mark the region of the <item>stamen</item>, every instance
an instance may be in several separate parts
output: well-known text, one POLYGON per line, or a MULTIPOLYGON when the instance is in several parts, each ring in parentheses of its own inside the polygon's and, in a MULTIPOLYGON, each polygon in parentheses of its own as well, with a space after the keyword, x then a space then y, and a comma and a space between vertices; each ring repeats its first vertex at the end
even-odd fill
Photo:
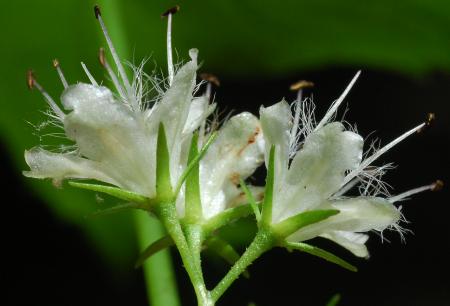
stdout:
POLYGON ((412 189, 390 198, 387 200, 392 203, 406 199, 406 198, 415 194, 430 190, 431 191, 438 191, 442 189, 444 184, 442 180, 437 180, 431 184, 424 186, 412 189))
MULTIPOLYGON (((206 91, 205 90, 205 95, 208 100, 208 102, 211 102, 212 98, 212 85, 214 85, 218 87, 220 86, 220 81, 217 76, 214 75, 210 73, 202 73, 198 76, 200 76, 200 78, 207 82, 206 91)), ((202 145, 205 138, 206 124, 206 118, 202 123, 200 127, 199 134, 199 144, 202 145)))
POLYGON ((331 197, 335 198, 339 197, 343 195, 349 191, 356 185, 361 182, 361 179, 359 178, 353 178, 351 181, 344 186, 337 192, 331 197))
POLYGON ((105 68, 113 83, 122 99, 125 99, 126 97, 123 89, 115 73, 114 73, 105 57, 104 48, 100 48, 99 51, 99 61, 101 65, 105 68))
POLYGON ((58 74, 65 89, 69 86, 67 81, 60 66, 58 59, 54 59, 53 62, 53 66, 57 71, 58 74))
POLYGON ((65 115, 61 109, 60 109, 52 98, 36 80, 35 78, 32 70, 28 70, 27 73, 27 84, 29 89, 37 88, 41 93, 44 97, 49 105, 53 111, 59 118, 62 121, 64 119, 65 115))
POLYGON ((361 70, 356 73, 356 74, 351 81, 347 87, 338 99, 332 104, 330 108, 322 119, 316 127, 315 130, 319 129, 320 128, 328 122, 328 121, 337 110, 340 104, 342 103, 349 92, 360 75, 361 74, 361 70))
POLYGON ((433 125, 436 118, 435 114, 433 113, 428 113, 426 119, 424 128, 423 128, 420 130, 418 130, 418 133, 421 133, 425 131, 425 130, 433 125))
POLYGON ((209 101, 211 101, 211 97, 212 85, 214 85, 218 87, 220 87, 220 80, 214 75, 210 73, 202 73, 198 76, 200 76, 200 78, 207 82, 207 85, 205 94, 209 101))
POLYGON ((392 141, 377 151, 372 155, 363 161, 362 162, 357 169, 353 170, 346 176, 342 185, 344 185, 360 173, 364 169, 377 159, 382 155, 399 143, 408 137, 422 129, 428 124, 425 122, 408 131, 392 141))
POLYGON ((171 36, 172 28, 172 15, 179 11, 180 7, 177 5, 173 7, 164 12, 161 16, 162 17, 166 17, 168 18, 167 29, 167 51, 168 71, 169 85, 172 85, 173 80, 174 76, 174 67, 173 63, 172 46, 172 40, 171 36))
POLYGON ((290 86, 290 90, 295 91, 297 91, 297 98, 295 102, 294 111, 294 116, 293 125, 291 129, 290 136, 290 141, 289 148, 293 148, 294 144, 296 143, 297 135, 299 129, 299 125, 301 108, 301 104, 303 101, 303 89, 305 88, 309 88, 314 86, 314 83, 309 81, 302 80, 295 83, 290 86))
POLYGON ((94 78, 91 74, 86 66, 82 61, 81 64, 81 65, 85 73, 90 81, 92 85, 97 86, 98 86, 98 84, 94 78))
MULTIPOLYGON (((130 98, 132 98, 132 91, 131 86, 125 72, 123 65, 122 65, 108 32, 102 18, 101 13, 99 6, 96 5, 94 8, 94 11, 96 19, 98 20, 106 40, 112 56, 117 68, 118 68, 119 74, 122 80, 125 87, 127 93, 130 98)), ((132 101, 133 104, 137 104, 137 103, 133 98, 132 101)), ((132 106, 136 106, 138 105, 134 105, 132 106)))

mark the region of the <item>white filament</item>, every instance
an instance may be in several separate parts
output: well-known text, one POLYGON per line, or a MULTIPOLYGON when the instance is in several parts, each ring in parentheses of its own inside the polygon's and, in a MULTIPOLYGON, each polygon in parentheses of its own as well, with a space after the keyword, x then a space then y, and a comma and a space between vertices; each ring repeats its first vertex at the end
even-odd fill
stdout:
POLYGON ((66 89, 69 86, 67 81, 60 66, 59 67, 59 63, 55 68, 56 68, 57 72, 62 83, 64 88, 66 89))
POLYGON ((172 40, 171 36, 172 28, 172 15, 170 12, 167 17, 168 18, 167 31, 167 51, 168 71, 169 85, 172 85, 173 80, 174 76, 174 69, 172 51, 172 40))
POLYGON ((53 111, 58 117, 61 121, 65 118, 65 115, 63 111, 62 111, 51 97, 36 80, 33 80, 33 85, 39 90, 46 100, 53 111))
POLYGON ((294 111, 294 116, 293 125, 291 129, 290 135, 290 139, 289 148, 293 148, 293 147, 297 141, 297 136, 299 128, 300 115, 302 99, 303 91, 301 88, 297 93, 297 98, 295 102, 294 111))
POLYGON ((411 135, 415 133, 421 129, 427 124, 423 123, 406 132, 389 143, 377 151, 372 155, 363 161, 359 166, 359 167, 353 170, 346 176, 342 185, 342 186, 346 184, 356 176, 364 169, 377 159, 382 155, 399 143, 411 135))
MULTIPOLYGON (((117 53, 104 23, 100 14, 97 17, 106 40, 112 56, 118 70, 123 83, 125 87, 125 90, 133 108, 133 109, 138 110, 139 108, 138 104, 136 100, 133 95, 132 89, 123 66, 121 63, 117 53)), ((112 78, 113 73, 109 71, 108 72, 112 78)))
POLYGON ((322 119, 316 127, 315 130, 317 130, 327 123, 330 118, 332 117, 351 89, 360 75, 362 71, 358 71, 340 97, 334 102, 333 103, 330 108, 322 119))
POLYGON ((82 61, 81 64, 81 65, 85 73, 90 81, 92 85, 97 86, 98 86, 98 84, 94 78, 91 74, 86 66, 82 61))
POLYGON ((436 183, 433 183, 428 185, 412 189, 408 191, 402 193, 398 195, 392 197, 387 200, 392 203, 403 200, 412 195, 426 191, 431 190, 432 190, 436 187, 436 183))

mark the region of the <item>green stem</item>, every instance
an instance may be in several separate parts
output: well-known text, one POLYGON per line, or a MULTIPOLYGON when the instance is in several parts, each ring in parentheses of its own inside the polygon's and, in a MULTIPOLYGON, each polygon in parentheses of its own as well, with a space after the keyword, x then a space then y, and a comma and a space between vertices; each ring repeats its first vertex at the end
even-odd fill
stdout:
MULTIPOLYGON (((161 306, 179 306, 180 302, 178 298, 178 295, 175 276, 173 271, 173 267, 169 250, 163 250, 147 259, 143 265, 144 276, 145 276, 148 298, 150 305, 161 306)), ((164 228, 162 226, 156 219, 152 218, 145 212, 138 211, 134 213, 140 249, 143 250, 151 243, 158 239, 165 234, 164 228)))
POLYGON ((225 292, 230 286, 247 268, 249 266, 260 256, 274 245, 275 239, 271 231, 262 228, 258 232, 253 241, 241 257, 233 266, 227 274, 217 285, 211 292, 211 297, 213 301, 217 301, 225 292))
POLYGON ((198 303, 199 306, 212 306, 214 304, 210 297, 210 294, 206 288, 201 271, 196 263, 196 261, 192 255, 191 250, 187 242, 178 218, 176 212, 174 203, 163 203, 155 206, 155 212, 164 225, 169 234, 172 238, 180 254, 184 266, 187 272, 195 291, 198 303))
MULTIPOLYGON (((155 260, 150 259, 144 266, 144 270, 146 281, 146 287, 151 302, 153 306, 179 305, 178 296, 174 274, 169 252, 162 252, 155 260)), ((103 7, 104 11, 104 19, 107 24, 112 39, 113 39, 117 52, 124 58, 129 58, 130 51, 128 47, 125 31, 125 27, 122 23, 123 19, 121 18, 122 11, 121 2, 117 0, 96 0, 91 2, 93 7, 94 2, 103 7)), ((157 239, 162 230, 161 225, 156 222, 152 224, 152 220, 146 215, 136 216, 137 235, 142 248, 146 248, 142 244, 151 242, 157 239)), ((101 40, 103 45, 104 39, 102 36, 101 40)))

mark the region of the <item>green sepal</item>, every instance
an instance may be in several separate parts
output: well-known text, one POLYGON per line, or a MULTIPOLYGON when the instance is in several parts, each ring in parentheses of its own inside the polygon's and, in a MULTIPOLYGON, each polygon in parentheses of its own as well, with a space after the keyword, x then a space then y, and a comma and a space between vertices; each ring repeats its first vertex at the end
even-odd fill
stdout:
POLYGON ((188 174, 185 180, 185 209, 186 215, 185 217, 188 223, 194 223, 202 219, 202 211, 200 190, 199 173, 199 162, 193 163, 196 157, 199 155, 198 150, 198 132, 194 133, 191 141, 191 145, 188 158, 188 165, 194 164, 193 165, 191 170, 188 174))
POLYGON ((69 181, 68 184, 73 187, 104 193, 110 195, 119 199, 136 203, 145 204, 149 204, 150 200, 149 198, 131 191, 126 190, 116 187, 96 184, 86 183, 82 183, 73 181, 69 181))
POLYGON ((338 294, 334 294, 330 299, 326 305, 327 306, 337 306, 341 299, 341 295, 337 293, 338 294))
POLYGON ((275 233, 280 236, 284 238, 290 235, 303 227, 322 221, 326 219, 339 213, 339 210, 315 210, 311 211, 307 211, 293 216, 283 221, 272 226, 275 233))
POLYGON ((213 132, 208 138, 205 144, 201 149, 197 155, 188 163, 188 165, 180 177, 175 190, 175 195, 178 195, 179 191, 180 191, 182 186, 190 172, 194 169, 195 166, 199 164, 200 161, 206 153, 210 145, 213 143, 217 136, 217 132, 213 132))
POLYGON ((266 183, 263 202, 262 207, 261 220, 262 224, 267 225, 271 224, 272 220, 272 207, 273 197, 275 164, 274 165, 275 155, 275 147, 276 146, 272 145, 270 151, 269 159, 268 164, 267 170, 266 183))
POLYGON ((285 242, 284 245, 288 250, 294 249, 319 257, 328 261, 336 264, 344 268, 353 272, 357 272, 357 268, 346 261, 331 253, 322 249, 305 243, 297 242, 285 242))
MULTIPOLYGON (((216 236, 211 236, 205 243, 207 248, 215 252, 219 256, 232 266, 239 260, 240 256, 238 252, 226 241, 216 236)), ((243 273, 243 277, 249 278, 250 276, 246 269, 243 273)))
POLYGON ((240 179, 240 185, 242 190, 243 190, 250 205, 253 210, 256 219, 258 224, 261 218, 261 213, 253 195, 246 184, 245 185, 245 181, 241 178, 240 179))
POLYGON ((170 156, 167 141, 165 130, 163 123, 162 122, 159 124, 157 144, 156 167, 156 187, 157 195, 158 199, 163 200, 169 200, 172 196, 172 188, 170 176, 170 156))
POLYGON ((144 251, 142 251, 135 263, 135 268, 138 268, 143 265, 145 261, 153 255, 162 250, 175 244, 172 238, 168 235, 166 235, 150 244, 144 251))
POLYGON ((208 220, 203 226, 203 228, 205 231, 210 233, 231 222, 241 218, 249 216, 253 212, 252 208, 250 204, 246 204, 244 205, 240 205, 226 210, 208 220))
POLYGON ((89 215, 88 217, 94 217, 108 215, 121 212, 126 211, 133 209, 138 209, 147 211, 151 208, 148 206, 143 204, 135 203, 131 202, 131 203, 120 204, 109 208, 99 210, 89 215))

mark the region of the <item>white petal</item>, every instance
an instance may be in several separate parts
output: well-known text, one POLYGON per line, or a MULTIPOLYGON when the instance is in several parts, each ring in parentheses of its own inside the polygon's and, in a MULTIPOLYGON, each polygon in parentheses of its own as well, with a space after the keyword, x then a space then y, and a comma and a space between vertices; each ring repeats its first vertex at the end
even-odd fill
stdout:
POLYGON ((312 209, 327 199, 339 189, 344 178, 345 171, 355 169, 361 162, 362 156, 363 138, 357 134, 349 131, 344 131, 344 127, 341 123, 335 122, 325 126, 318 130, 313 132, 306 138, 302 149, 298 151, 291 165, 285 181, 281 187, 283 190, 279 200, 282 205, 274 205, 274 220, 278 221, 303 211, 312 209))
POLYGON ((266 165, 268 162, 269 152, 272 145, 276 145, 276 158, 278 162, 276 160, 276 168, 281 171, 284 172, 287 167, 289 151, 289 141, 291 125, 291 111, 288 103, 284 100, 267 108, 261 107, 260 112, 260 118, 263 131, 266 149, 266 165))
POLYGON ((400 219, 401 215, 394 205, 384 199, 375 197, 360 197, 327 202, 319 206, 318 209, 338 209, 340 213, 325 220, 305 227, 290 236, 289 240, 302 241, 310 239, 332 231, 365 232, 372 230, 382 231, 388 227, 397 223, 400 219))
POLYGON ((25 158, 26 162, 30 168, 30 171, 25 171, 24 175, 28 177, 39 178, 51 178, 57 180, 62 180, 66 178, 76 178, 93 179, 117 185, 120 184, 104 173, 98 164, 89 160, 70 154, 60 154, 54 153, 38 148, 34 148, 28 151, 25 151, 25 158))
POLYGON ((227 207, 240 193, 237 187, 240 178, 244 179, 251 175, 255 170, 263 161, 263 152, 259 143, 262 139, 260 123, 256 117, 250 113, 244 112, 231 118, 220 130, 217 138, 208 150, 201 162, 200 171, 202 203, 204 216, 208 218, 227 208, 227 207))
POLYGON ((164 124, 168 145, 170 155, 171 175, 172 185, 175 185, 183 168, 183 161, 186 159, 181 156, 182 151, 187 152, 186 146, 189 146, 190 133, 185 138, 183 133, 188 117, 191 104, 193 91, 196 83, 197 59, 197 53, 194 49, 190 51, 191 60, 180 68, 175 75, 171 87, 165 93, 161 100, 154 106, 155 108, 147 119, 147 123, 151 130, 157 130, 160 121, 164 124))
POLYGON ((77 84, 66 89, 61 98, 66 108, 73 111, 64 118, 65 134, 77 143, 81 155, 102 165, 115 180, 120 183, 122 187, 152 197, 155 192, 155 151, 156 131, 149 131, 145 124, 141 113, 131 111, 129 107, 113 98, 112 93, 105 87, 83 84, 77 84))
POLYGON ((198 128, 207 117, 215 110, 216 104, 209 104, 209 98, 205 96, 201 96, 193 99, 189 109, 188 116, 182 133, 186 134, 191 133, 198 128))
POLYGON ((369 237, 368 235, 350 232, 340 231, 334 231, 327 233, 323 234, 320 236, 329 239, 340 245, 350 251, 356 256, 361 257, 368 258, 369 254, 367 248, 365 244, 369 237))

